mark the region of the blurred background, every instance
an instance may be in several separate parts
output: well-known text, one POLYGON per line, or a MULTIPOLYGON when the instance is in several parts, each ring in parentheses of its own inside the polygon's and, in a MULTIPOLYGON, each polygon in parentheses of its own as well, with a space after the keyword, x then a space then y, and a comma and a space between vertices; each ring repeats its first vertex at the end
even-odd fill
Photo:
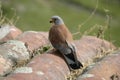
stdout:
MULTIPOLYGON (((119 38, 120 32, 120 0, 0 0, 1 9, 3 16, 7 17, 11 22, 14 19, 13 25, 14 23, 16 27, 17 27, 24 31, 34 30, 35 31, 48 31, 50 27, 51 23, 50 25, 49 21, 52 15, 58 15, 62 17, 65 23, 73 34, 77 32, 79 32, 82 34, 78 34, 74 35, 75 40, 76 39, 78 39, 82 36, 80 35, 85 33, 89 35, 98 35, 95 33, 100 31, 99 28, 104 34, 104 29, 106 29, 104 37, 106 39, 113 42, 116 46, 120 46, 120 36, 119 38), (108 26, 107 27, 107 28, 104 27, 108 26), (94 28, 95 27, 97 28, 94 28)), ((102 35, 102 32, 101 33, 102 35)))

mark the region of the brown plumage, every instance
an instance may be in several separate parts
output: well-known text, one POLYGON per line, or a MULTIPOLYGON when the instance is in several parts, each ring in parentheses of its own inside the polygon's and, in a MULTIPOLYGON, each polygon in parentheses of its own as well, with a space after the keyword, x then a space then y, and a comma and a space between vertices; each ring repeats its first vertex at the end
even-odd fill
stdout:
POLYGON ((74 47, 72 35, 71 33, 65 25, 62 19, 58 16, 54 16, 52 17, 50 22, 52 23, 52 26, 49 31, 49 39, 53 47, 57 50, 63 55, 66 62, 70 70, 77 69, 82 68, 80 67, 84 67, 83 66, 77 59, 75 45, 74 47))
POLYGON ((53 44, 64 44, 66 39, 67 41, 72 42, 73 41, 71 33, 69 31, 65 26, 66 25, 61 24, 63 25, 53 25, 50 30, 49 33, 49 38, 52 43, 53 41, 53 44))

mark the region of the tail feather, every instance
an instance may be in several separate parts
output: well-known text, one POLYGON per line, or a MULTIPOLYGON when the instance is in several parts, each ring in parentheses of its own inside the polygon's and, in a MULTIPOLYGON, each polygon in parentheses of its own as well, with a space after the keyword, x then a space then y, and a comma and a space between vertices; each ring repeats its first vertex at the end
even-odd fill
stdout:
POLYGON ((66 62, 70 70, 77 69, 81 69, 79 68, 83 67, 82 63, 78 61, 76 53, 76 50, 75 45, 72 44, 67 41, 66 42, 67 46, 65 47, 59 48, 59 50, 62 54, 63 55, 66 62))
POLYGON ((74 69, 79 69, 83 67, 83 66, 78 60, 77 63, 71 64, 70 65, 71 68, 74 69))
POLYGON ((76 49, 74 44, 71 44, 71 45, 66 42, 67 43, 69 48, 71 49, 71 53, 66 56, 75 62, 72 64, 70 64, 70 67, 73 69, 79 69, 83 67, 82 63, 79 61, 78 61, 76 53, 76 49))
POLYGON ((79 69, 83 67, 82 63, 81 62, 77 60, 77 62, 73 54, 69 54, 64 56, 68 65, 70 69, 79 69))

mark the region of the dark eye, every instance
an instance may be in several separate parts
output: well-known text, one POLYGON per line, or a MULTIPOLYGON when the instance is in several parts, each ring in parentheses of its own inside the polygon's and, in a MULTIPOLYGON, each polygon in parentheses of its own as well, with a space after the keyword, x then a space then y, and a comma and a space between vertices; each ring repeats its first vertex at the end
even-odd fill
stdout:
POLYGON ((55 17, 54 21, 58 20, 56 19, 55 17))

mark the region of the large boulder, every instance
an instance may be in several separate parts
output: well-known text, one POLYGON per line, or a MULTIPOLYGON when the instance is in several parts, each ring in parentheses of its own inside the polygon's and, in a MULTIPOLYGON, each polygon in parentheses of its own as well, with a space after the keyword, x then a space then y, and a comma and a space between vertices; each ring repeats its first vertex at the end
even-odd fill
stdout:
MULTIPOLYGON (((9 75, 5 80, 66 80, 66 77, 69 73, 70 75, 70 72, 67 65, 64 60, 62 56, 61 54, 60 56, 60 53, 54 50, 51 50, 50 52, 42 54, 38 56, 34 57, 34 59, 30 60, 32 61, 25 66, 27 67, 21 67, 16 69, 13 73, 14 74, 9 75)), ((89 36, 84 36, 86 37, 82 37, 81 40, 78 40, 74 42, 76 46, 77 50, 77 54, 78 58, 83 64, 87 64, 88 62, 92 60, 98 55, 102 55, 106 54, 102 51, 106 51, 106 52, 110 50, 115 49, 115 46, 110 43, 109 42, 95 37, 89 36)))
POLYGON ((5 24, 6 25, 2 25, 0 28, 0 42, 6 42, 6 41, 15 39, 16 37, 22 33, 22 31, 13 25, 5 24))
POLYGON ((16 39, 21 41, 25 43, 28 47, 29 51, 32 52, 37 49, 44 46, 49 44, 48 37, 48 33, 47 32, 43 32, 29 31, 25 31, 25 32, 16 38, 16 39))
POLYGON ((30 56, 28 51, 24 43, 20 41, 14 40, 9 40, 11 41, 7 41, 7 42, 0 45, 0 76, 5 76, 6 75, 13 70, 13 69, 17 64, 17 66, 25 64, 26 61, 30 59, 30 56))

